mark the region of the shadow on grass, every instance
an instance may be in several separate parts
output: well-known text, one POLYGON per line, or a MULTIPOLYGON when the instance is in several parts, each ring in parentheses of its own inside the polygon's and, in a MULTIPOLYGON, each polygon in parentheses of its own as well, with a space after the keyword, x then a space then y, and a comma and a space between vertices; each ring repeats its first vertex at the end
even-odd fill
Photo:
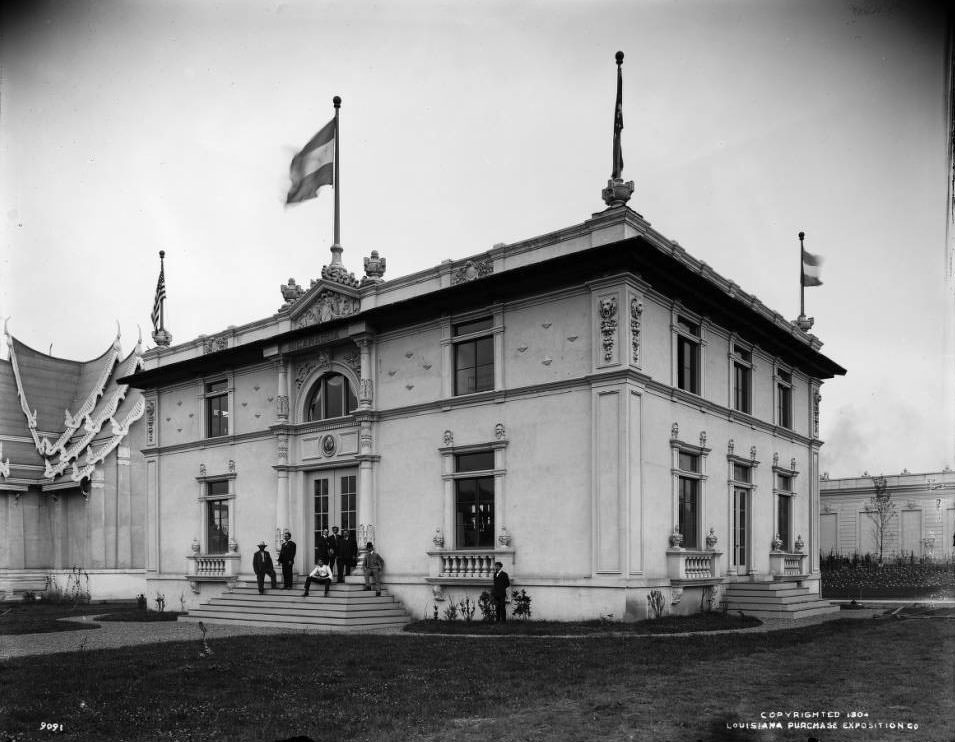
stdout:
POLYGON ((20 635, 96 629, 100 628, 99 622, 108 621, 175 621, 179 612, 167 612, 161 613, 140 609, 127 602, 117 603, 75 603, 67 602, 59 603, 43 601, 27 602, 0 603, 0 635, 20 635), (95 617, 87 621, 65 621, 60 619, 79 618, 85 616, 95 617))
POLYGON ((631 634, 637 636, 644 635, 720 631, 754 627, 763 623, 755 617, 714 613, 704 613, 685 616, 668 616, 656 619, 630 623, 603 621, 560 622, 552 621, 517 620, 500 623, 477 621, 443 621, 427 620, 414 622, 405 626, 403 631, 422 634, 548 636, 569 636, 614 633, 631 634))
MULTIPOLYGON (((316 740, 465 740, 651 739, 670 740, 733 739, 732 723, 757 719, 762 711, 786 708, 892 709, 892 720, 923 722, 920 739, 951 739, 955 697, 936 692, 952 682, 949 664, 937 660, 953 646, 955 622, 850 619, 776 632, 700 635, 672 640, 656 636, 595 636, 587 640, 511 636, 489 645, 454 636, 318 635, 306 633, 215 638, 213 626, 208 641, 215 653, 205 655, 198 630, 193 641, 29 657, 0 662, 0 683, 5 688, 3 732, 29 735, 56 709, 60 741, 98 739, 257 742, 307 735, 316 740)), ((782 734, 773 739, 805 742, 808 734, 782 734)), ((858 735, 860 742, 885 737, 858 735)), ((757 740, 749 733, 737 737, 757 740)))

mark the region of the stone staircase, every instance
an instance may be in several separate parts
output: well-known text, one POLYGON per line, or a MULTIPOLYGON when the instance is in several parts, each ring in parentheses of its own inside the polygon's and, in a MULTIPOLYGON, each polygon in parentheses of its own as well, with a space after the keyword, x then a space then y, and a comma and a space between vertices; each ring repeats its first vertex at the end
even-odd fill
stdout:
POLYGON ((797 581, 781 580, 769 581, 728 583, 725 588, 724 603, 728 612, 740 611, 744 613, 761 619, 768 618, 799 619, 836 612, 840 610, 838 606, 820 598, 808 588, 800 586, 797 581))
POLYGON ((322 585, 312 585, 309 597, 302 597, 304 578, 294 590, 268 589, 260 596, 254 579, 240 579, 228 591, 180 617, 178 621, 266 626, 295 629, 326 631, 364 631, 400 628, 411 620, 399 601, 383 589, 380 597, 371 591, 365 591, 360 581, 332 584, 328 597, 324 597, 322 585))

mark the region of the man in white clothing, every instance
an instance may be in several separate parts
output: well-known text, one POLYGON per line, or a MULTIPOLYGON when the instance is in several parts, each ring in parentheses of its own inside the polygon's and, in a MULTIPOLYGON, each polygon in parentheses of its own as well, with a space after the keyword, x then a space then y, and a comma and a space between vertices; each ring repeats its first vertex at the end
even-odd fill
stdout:
POLYGON ((310 584, 314 581, 324 585, 324 596, 328 597, 332 576, 332 572, 325 559, 320 559, 318 564, 306 578, 303 597, 308 597, 310 584))

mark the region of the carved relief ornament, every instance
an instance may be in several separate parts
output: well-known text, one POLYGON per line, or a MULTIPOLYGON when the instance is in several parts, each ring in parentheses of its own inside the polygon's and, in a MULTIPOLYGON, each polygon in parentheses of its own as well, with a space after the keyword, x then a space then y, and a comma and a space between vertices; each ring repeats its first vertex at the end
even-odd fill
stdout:
POLYGON ((615 337, 617 326, 617 301, 616 297, 607 297, 609 298, 600 299, 598 309, 601 320, 600 325, 600 329, 602 338, 603 356, 605 362, 609 362, 613 360, 615 337))
POLYGON ((630 305, 631 318, 630 320, 631 326, 632 348, 632 360, 634 364, 639 365, 640 339, 640 333, 643 308, 643 303, 636 298, 632 298, 630 305))
POLYGON ((342 317, 350 316, 359 312, 360 304, 359 299, 325 289, 319 293, 315 301, 296 320, 296 327, 302 327, 324 323, 342 317))
POLYGON ((462 266, 454 270, 451 275, 451 283, 454 285, 471 281, 484 277, 493 273, 493 262, 488 258, 480 261, 469 260, 462 266))

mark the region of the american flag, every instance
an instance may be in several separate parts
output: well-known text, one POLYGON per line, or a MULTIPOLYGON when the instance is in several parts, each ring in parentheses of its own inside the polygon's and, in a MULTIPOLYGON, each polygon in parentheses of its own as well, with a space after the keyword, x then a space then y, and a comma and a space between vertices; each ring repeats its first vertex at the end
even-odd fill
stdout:
POLYGON ((161 262, 161 268, 157 284, 154 302, 154 306, 151 315, 152 322, 155 330, 159 330, 159 325, 162 307, 162 305, 166 297, 166 293, 164 275, 164 264, 161 262))

